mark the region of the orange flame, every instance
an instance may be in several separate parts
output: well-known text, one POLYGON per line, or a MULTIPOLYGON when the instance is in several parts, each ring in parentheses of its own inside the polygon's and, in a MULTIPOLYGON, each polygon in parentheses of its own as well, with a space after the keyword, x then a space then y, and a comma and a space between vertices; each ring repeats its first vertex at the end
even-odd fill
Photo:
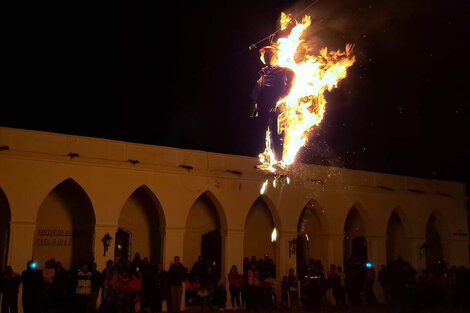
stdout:
POLYGON ((285 30, 291 21, 292 20, 291 15, 292 14, 286 14, 283 12, 281 12, 280 24, 281 30, 285 30))
POLYGON ((259 155, 259 159, 262 165, 262 169, 273 173, 276 172, 276 168, 274 167, 277 163, 274 152, 271 146, 270 134, 271 132, 269 128, 268 128, 266 132, 265 142, 266 146, 265 151, 259 155))
MULTIPOLYGON (((300 23, 296 22, 288 37, 278 39, 277 43, 271 44, 278 49, 276 65, 288 68, 295 72, 295 79, 290 94, 277 102, 277 108, 280 112, 278 119, 279 131, 284 133, 284 142, 282 160, 275 160, 268 133, 266 137, 266 150, 259 155, 261 163, 260 168, 274 173, 278 169, 284 169, 294 162, 298 152, 308 141, 310 133, 321 123, 326 109, 325 91, 331 91, 338 83, 342 79, 346 77, 348 68, 354 64, 355 58, 352 54, 352 45, 348 44, 344 51, 329 51, 325 48, 321 49, 318 56, 309 55, 306 48, 301 52, 297 50, 303 41, 301 37, 304 32, 311 24, 310 16, 305 16, 300 23)), ((286 26, 290 21, 290 17, 282 12, 281 19, 281 28, 286 26)))

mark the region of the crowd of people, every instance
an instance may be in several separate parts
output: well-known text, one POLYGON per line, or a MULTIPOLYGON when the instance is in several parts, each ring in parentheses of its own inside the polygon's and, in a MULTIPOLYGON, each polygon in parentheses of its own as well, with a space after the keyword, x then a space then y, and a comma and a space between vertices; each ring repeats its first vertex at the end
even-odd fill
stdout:
POLYGON ((146 257, 142 258, 137 252, 132 260, 122 259, 117 262, 109 260, 102 272, 98 271, 92 257, 82 262, 78 268, 68 271, 63 268, 60 261, 52 259, 46 261, 42 270, 33 259, 27 263, 26 269, 19 274, 8 265, 0 277, 0 290, 2 297, 1 313, 18 313, 18 302, 22 305, 24 313, 90 313, 95 312, 112 313, 161 312, 165 311, 178 313, 184 308, 195 307, 199 310, 225 310, 229 292, 231 309, 253 311, 282 307, 292 310, 301 305, 307 309, 320 310, 323 305, 338 306, 373 305, 384 303, 397 306, 403 312, 420 310, 424 308, 450 304, 459 307, 468 307, 470 303, 470 268, 449 266, 443 262, 439 262, 418 273, 407 261, 400 257, 386 265, 382 265, 378 273, 371 262, 346 262, 344 272, 342 266, 332 264, 326 271, 319 259, 298 263, 298 274, 292 269, 280 281, 280 286, 276 286, 276 266, 272 258, 267 254, 262 258, 246 257, 243 262, 243 268, 240 272, 236 265, 232 265, 225 281, 220 275, 217 264, 208 262, 200 256, 189 269, 182 264, 179 257, 175 256, 168 270, 164 270, 161 262, 153 266, 146 257), (276 293, 280 288, 280 300, 276 293))
POLYGON ((79 267, 68 271, 63 268, 61 262, 53 259, 46 261, 43 269, 34 261, 28 261, 26 268, 21 274, 16 274, 9 265, 1 275, 0 288, 2 296, 2 313, 18 313, 18 302, 22 305, 24 313, 42 313, 47 312, 62 313, 81 313, 101 312, 106 313, 163 312, 163 300, 167 299, 169 312, 180 312, 180 307, 175 303, 182 300, 178 296, 182 290, 182 285, 186 278, 186 270, 179 261, 179 257, 175 257, 173 262, 168 271, 163 270, 162 262, 152 266, 147 258, 141 258, 137 252, 132 260, 121 259, 116 263, 112 260, 107 261, 105 270, 98 271, 92 258, 81 262, 79 267))
POLYGON ((418 273, 409 262, 399 257, 386 265, 382 265, 377 273, 374 265, 370 262, 346 262, 344 272, 341 266, 331 265, 328 271, 324 270, 320 260, 311 260, 299 265, 300 299, 305 308, 320 309, 322 305, 344 306, 349 305, 353 306, 385 304, 396 306, 400 312, 419 311, 426 308, 448 305, 459 307, 468 307, 470 303, 470 268, 450 266, 441 260, 418 273))

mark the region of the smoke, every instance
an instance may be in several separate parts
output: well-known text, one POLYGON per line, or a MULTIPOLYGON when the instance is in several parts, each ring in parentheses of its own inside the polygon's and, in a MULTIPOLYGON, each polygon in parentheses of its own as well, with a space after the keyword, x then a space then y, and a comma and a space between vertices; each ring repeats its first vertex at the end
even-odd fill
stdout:
POLYGON ((409 19, 416 15, 429 13, 435 5, 430 1, 425 2, 420 0, 416 1, 398 0, 393 1, 389 0, 376 1, 370 0, 353 0, 323 1, 321 0, 304 10, 312 1, 302 1, 293 6, 286 9, 286 11, 299 20, 305 15, 312 16, 312 25, 306 33, 304 37, 308 42, 318 49, 326 46, 332 49, 343 49, 346 43, 351 43, 356 44, 374 34, 385 33, 396 24, 409 19))

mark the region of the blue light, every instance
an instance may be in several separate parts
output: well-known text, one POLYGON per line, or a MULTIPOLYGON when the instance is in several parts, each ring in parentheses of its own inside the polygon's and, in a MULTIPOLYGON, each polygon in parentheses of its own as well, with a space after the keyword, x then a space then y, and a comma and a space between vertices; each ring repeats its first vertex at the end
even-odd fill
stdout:
POLYGON ((372 262, 368 261, 365 263, 365 267, 368 268, 368 269, 373 267, 373 266, 372 262))

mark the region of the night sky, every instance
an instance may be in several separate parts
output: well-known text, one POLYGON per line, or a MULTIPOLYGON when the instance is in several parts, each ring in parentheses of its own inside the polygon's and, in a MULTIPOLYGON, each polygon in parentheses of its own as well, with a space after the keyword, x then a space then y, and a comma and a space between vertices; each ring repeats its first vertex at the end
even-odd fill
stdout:
MULTIPOLYGON (((254 156, 261 152, 264 139, 255 119, 248 118, 251 109, 249 95, 262 65, 257 51, 250 51, 248 47, 276 30, 280 12, 284 10, 296 15, 307 7, 312 1, 274 0, 220 1, 156 1, 152 4, 109 4, 61 3, 4 8, 3 65, 3 99, 0 112, 0 126, 40 130, 215 152, 254 156)), ((470 141, 469 108, 470 2, 462 0, 435 1, 374 0, 320 0, 303 12, 314 17, 308 39, 317 48, 344 49, 345 44, 352 43, 357 60, 337 89, 327 94, 328 104, 325 119, 299 158, 303 162, 421 177, 469 182, 470 141)))

